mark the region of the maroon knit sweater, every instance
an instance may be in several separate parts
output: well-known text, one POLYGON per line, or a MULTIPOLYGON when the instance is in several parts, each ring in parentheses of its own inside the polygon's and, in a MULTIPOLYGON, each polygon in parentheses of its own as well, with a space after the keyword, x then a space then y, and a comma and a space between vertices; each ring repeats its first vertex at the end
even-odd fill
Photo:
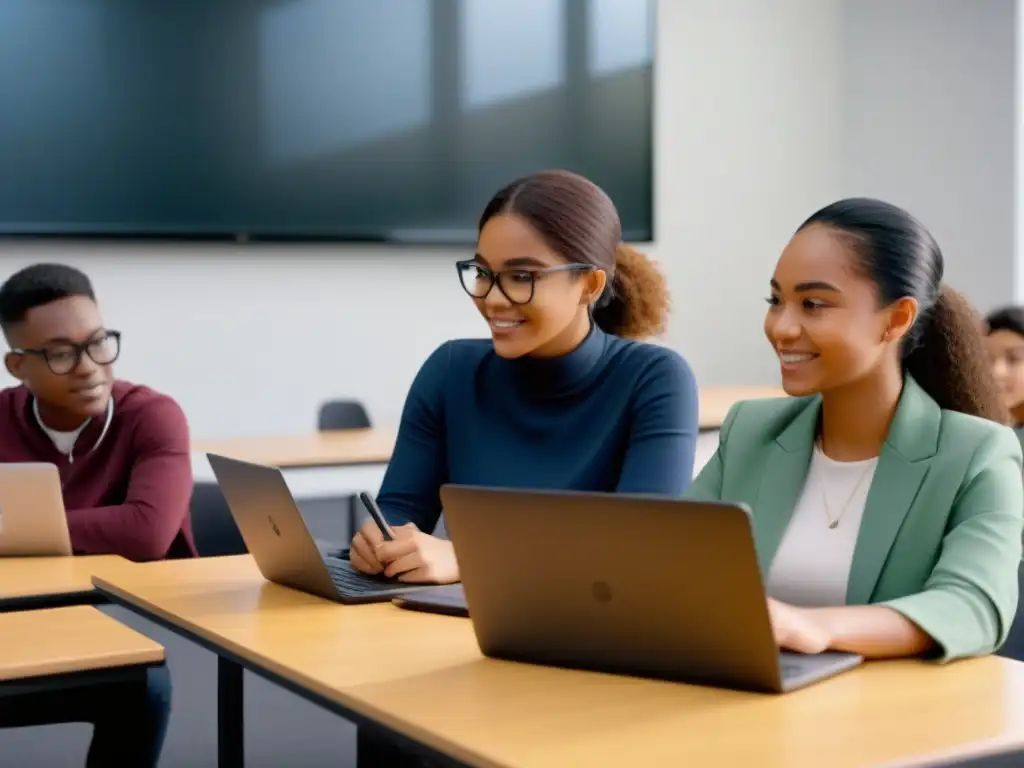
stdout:
POLYGON ((151 389, 118 380, 113 385, 113 413, 108 425, 103 417, 94 418, 79 436, 70 458, 60 453, 34 417, 31 395, 23 385, 0 391, 0 463, 43 462, 55 464, 59 469, 72 546, 76 554, 118 554, 135 562, 196 556, 188 512, 193 485, 188 425, 182 410, 174 400, 151 389))

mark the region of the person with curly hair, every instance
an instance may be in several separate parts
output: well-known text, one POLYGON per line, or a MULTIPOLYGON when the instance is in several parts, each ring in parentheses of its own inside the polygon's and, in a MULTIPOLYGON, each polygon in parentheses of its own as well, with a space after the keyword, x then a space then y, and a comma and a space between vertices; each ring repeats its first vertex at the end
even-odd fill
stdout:
MULTIPOLYGON (((664 278, 650 260, 621 242, 620 218, 610 197, 594 183, 578 175, 561 170, 536 173, 512 182, 493 197, 480 216, 476 255, 455 264, 460 283, 488 324, 491 338, 447 341, 427 359, 413 382, 403 410, 397 442, 377 500, 395 535, 387 542, 371 520, 353 536, 349 557, 355 569, 411 582, 448 583, 460 580, 453 544, 432 534, 442 513, 439 491, 444 483, 680 496, 692 479, 698 424, 698 396, 694 377, 686 361, 674 351, 641 341, 664 331, 670 300, 664 278)), ((356 741, 359 766, 426 765, 376 729, 360 727, 356 741)))
POLYGON ((943 284, 943 255, 929 231, 906 211, 875 199, 840 200, 811 215, 783 250, 771 281, 764 331, 778 357, 787 397, 735 404, 722 426, 718 451, 689 489, 691 498, 745 503, 752 511, 753 534, 766 585, 769 614, 779 647, 798 652, 846 651, 872 658, 921 656, 943 661, 993 652, 1005 642, 1016 614, 1024 516, 1021 446, 1010 428, 984 352, 980 319, 961 295, 943 284))
POLYGON ((694 377, 686 361, 673 350, 640 341, 664 330, 670 302, 664 279, 650 260, 621 243, 619 214, 608 195, 588 179, 566 171, 543 171, 515 181, 497 193, 482 212, 475 256, 455 264, 459 282, 487 323, 492 338, 446 341, 423 364, 406 399, 395 448, 377 500, 396 537, 387 543, 371 520, 354 535, 349 556, 356 570, 412 582, 447 583, 458 581, 460 574, 451 542, 432 535, 442 512, 439 491, 444 483, 574 490, 681 495, 691 481, 698 428, 698 396, 694 377))

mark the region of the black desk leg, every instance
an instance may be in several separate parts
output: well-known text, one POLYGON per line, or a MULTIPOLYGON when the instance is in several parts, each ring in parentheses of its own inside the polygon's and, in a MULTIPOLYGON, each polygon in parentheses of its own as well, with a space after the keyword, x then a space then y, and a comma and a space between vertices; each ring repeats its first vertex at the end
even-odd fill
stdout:
POLYGON ((244 768, 244 747, 243 668, 238 664, 219 655, 218 663, 218 768, 244 768))

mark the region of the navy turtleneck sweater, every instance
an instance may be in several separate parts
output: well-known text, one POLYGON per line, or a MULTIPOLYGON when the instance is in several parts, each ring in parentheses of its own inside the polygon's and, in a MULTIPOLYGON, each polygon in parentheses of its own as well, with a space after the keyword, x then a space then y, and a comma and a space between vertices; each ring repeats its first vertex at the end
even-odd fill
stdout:
POLYGON ((691 482, 698 425, 698 395, 694 376, 683 358, 670 349, 611 336, 595 326, 582 344, 565 357, 504 359, 496 354, 490 339, 447 341, 430 356, 416 376, 404 406, 396 445, 377 500, 382 510, 392 524, 413 522, 423 531, 432 532, 442 512, 439 493, 442 484, 453 483, 497 487, 681 495, 691 482))

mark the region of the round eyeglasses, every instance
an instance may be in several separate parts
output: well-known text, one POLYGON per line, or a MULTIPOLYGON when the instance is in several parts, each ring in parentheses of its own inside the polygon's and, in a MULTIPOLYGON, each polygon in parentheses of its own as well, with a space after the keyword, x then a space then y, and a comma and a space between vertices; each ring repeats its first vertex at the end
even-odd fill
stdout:
POLYGON ((63 342, 51 344, 43 348, 15 348, 10 351, 15 354, 41 357, 46 363, 52 373, 56 375, 68 375, 78 368, 84 353, 97 365, 105 366, 113 363, 119 358, 121 333, 113 330, 107 330, 85 342, 63 342))
POLYGON ((592 265, 575 263, 537 269, 511 269, 495 271, 472 259, 457 262, 456 266, 461 284, 466 293, 474 299, 484 299, 496 285, 501 293, 514 305, 530 304, 534 296, 536 280, 546 275, 561 272, 580 272, 594 270, 592 265))

